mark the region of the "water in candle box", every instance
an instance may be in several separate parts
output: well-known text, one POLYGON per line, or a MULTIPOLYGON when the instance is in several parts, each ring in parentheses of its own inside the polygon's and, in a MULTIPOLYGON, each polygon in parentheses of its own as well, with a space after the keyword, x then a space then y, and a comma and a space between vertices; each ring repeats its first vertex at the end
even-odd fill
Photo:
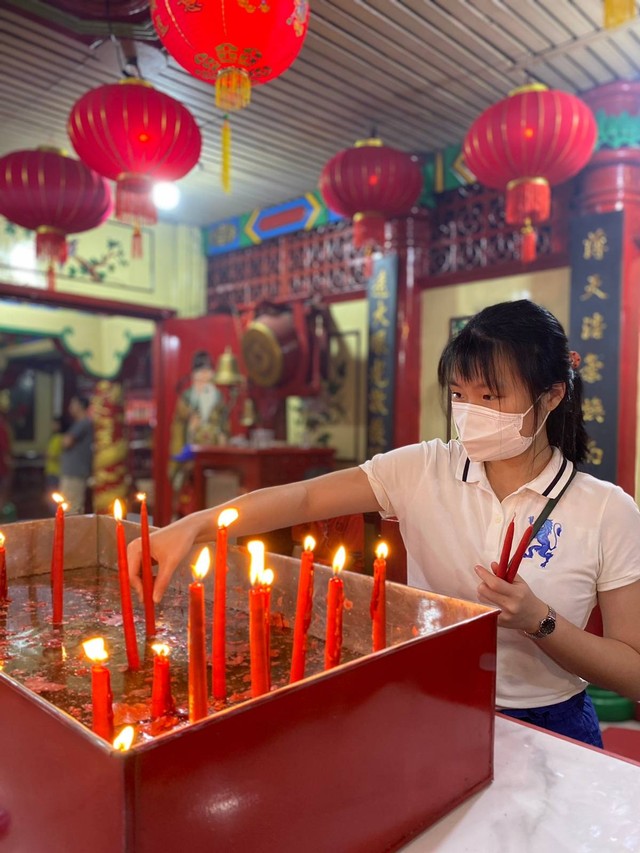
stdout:
MULTIPOLYGON (((52 626, 51 589, 49 574, 42 574, 13 580, 10 587, 10 604, 0 606, 0 666, 4 673, 91 729, 91 666, 82 649, 82 641, 101 635, 108 649, 116 728, 128 723, 136 724, 138 742, 188 724, 187 668, 187 621, 188 603, 186 591, 169 589, 160 605, 156 605, 156 637, 145 641, 143 605, 135 605, 135 619, 141 663, 139 672, 128 671, 121 615, 117 571, 92 567, 64 571, 64 622, 61 628, 52 626), (166 643, 170 648, 171 686, 176 706, 175 716, 153 723, 151 719, 151 692, 153 669, 152 642, 166 643)), ((209 715, 251 698, 248 613, 230 609, 227 614, 227 703, 215 703, 209 698, 209 715)), ((272 690, 285 685, 289 682, 293 629, 276 610, 271 617, 271 648, 272 690)), ((324 668, 324 641, 310 635, 308 641, 306 676, 322 672, 324 668)), ((343 647, 342 662, 354 660, 358 654, 343 647)), ((210 622, 207 637, 207 652, 210 656, 210 622)), ((211 619, 211 608, 207 604, 207 620, 211 619)))

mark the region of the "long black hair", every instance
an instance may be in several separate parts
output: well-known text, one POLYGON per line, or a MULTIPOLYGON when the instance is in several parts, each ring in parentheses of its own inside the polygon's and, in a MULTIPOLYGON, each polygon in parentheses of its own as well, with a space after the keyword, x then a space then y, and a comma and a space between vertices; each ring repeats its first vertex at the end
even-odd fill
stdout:
POLYGON ((582 408, 582 379, 572 364, 567 338, 561 324, 549 311, 528 300, 501 303, 485 308, 471 318, 463 329, 448 342, 440 358, 438 369, 438 379, 441 389, 446 390, 452 380, 458 377, 465 381, 480 379, 493 391, 498 390, 500 365, 507 365, 520 377, 535 404, 534 410, 536 430, 539 422, 539 397, 557 383, 565 383, 566 391, 561 403, 550 413, 546 423, 547 435, 550 444, 559 448, 567 459, 575 463, 585 461, 588 451, 582 408))

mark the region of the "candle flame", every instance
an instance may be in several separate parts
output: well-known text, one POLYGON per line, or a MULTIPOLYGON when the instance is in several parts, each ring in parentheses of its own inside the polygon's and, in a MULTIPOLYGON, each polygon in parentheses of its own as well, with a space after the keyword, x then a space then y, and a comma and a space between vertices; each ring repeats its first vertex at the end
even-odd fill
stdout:
POLYGON ((205 577, 209 570, 211 560, 209 548, 205 546, 201 551, 194 566, 192 568, 193 577, 197 580, 201 580, 205 577))
POLYGON ((377 559, 386 559, 388 555, 388 545, 384 542, 380 542, 375 551, 377 559))
POLYGON ((62 661, 66 661, 68 658, 68 654, 65 646, 63 645, 62 644, 61 653, 62 661))
POLYGON ((113 747, 117 750, 124 752, 128 751, 132 745, 135 733, 134 727, 130 725, 124 727, 114 740, 113 743, 113 747))
POLYGON ((235 521, 236 521, 239 516, 238 510, 233 507, 222 510, 218 517, 217 523, 219 527, 227 527, 235 521))
POLYGON ((0 533, 0 548, 3 548, 6 540, 5 536, 1 531, 0 533))
POLYGON ((51 496, 52 499, 55 503, 59 504, 63 503, 65 499, 64 498, 60 493, 56 492, 53 492, 51 496))
POLYGON ((140 492, 136 494, 136 499, 141 502, 145 501, 146 499, 146 493, 144 492, 140 492))
POLYGON ((121 503, 119 499, 116 499, 114 503, 113 515, 116 520, 121 521, 123 517, 123 511, 121 503))
POLYGON ((99 637, 98 637, 82 642, 85 654, 92 663, 99 663, 108 660, 108 654, 105 645, 104 638, 99 637))
POLYGON ((305 551, 313 551, 315 547, 316 543, 314 537, 310 535, 307 535, 304 540, 303 545, 305 551))
POLYGON ((262 573, 260 580, 260 584, 263 586, 267 586, 272 587, 274 580, 274 573, 272 569, 265 569, 262 573))
POLYGON ((69 506, 70 505, 66 502, 62 502, 60 505, 61 507, 63 512, 65 512, 68 510, 69 506))
POLYGON ((259 540, 253 540, 247 543, 247 548, 251 556, 250 575, 250 580, 252 587, 259 583, 264 571, 264 557, 265 547, 263 542, 259 540))
POLYGON ((169 657, 170 648, 167 644, 163 643, 156 643, 151 646, 153 651, 157 656, 162 657, 169 657))
POLYGON ((336 553, 333 559, 332 568, 333 566, 333 573, 337 576, 342 570, 344 566, 346 559, 346 551, 344 547, 345 546, 341 546, 336 553))

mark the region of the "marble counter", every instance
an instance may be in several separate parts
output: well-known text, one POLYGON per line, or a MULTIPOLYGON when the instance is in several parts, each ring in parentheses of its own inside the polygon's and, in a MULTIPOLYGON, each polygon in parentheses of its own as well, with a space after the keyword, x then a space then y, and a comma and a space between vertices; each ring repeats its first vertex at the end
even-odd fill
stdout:
POLYGON ((474 796, 403 848, 401 853, 468 853, 604 853, 640 851, 640 766, 497 715, 496 726, 494 783, 474 796))

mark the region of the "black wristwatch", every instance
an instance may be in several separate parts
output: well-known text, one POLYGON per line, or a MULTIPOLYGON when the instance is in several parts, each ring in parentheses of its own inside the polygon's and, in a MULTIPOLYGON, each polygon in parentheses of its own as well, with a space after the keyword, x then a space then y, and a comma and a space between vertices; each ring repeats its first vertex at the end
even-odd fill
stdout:
POLYGON ((548 614, 540 621, 538 630, 534 633, 524 632, 529 638, 540 639, 547 637, 555 630, 556 624, 556 611, 548 604, 548 614))

